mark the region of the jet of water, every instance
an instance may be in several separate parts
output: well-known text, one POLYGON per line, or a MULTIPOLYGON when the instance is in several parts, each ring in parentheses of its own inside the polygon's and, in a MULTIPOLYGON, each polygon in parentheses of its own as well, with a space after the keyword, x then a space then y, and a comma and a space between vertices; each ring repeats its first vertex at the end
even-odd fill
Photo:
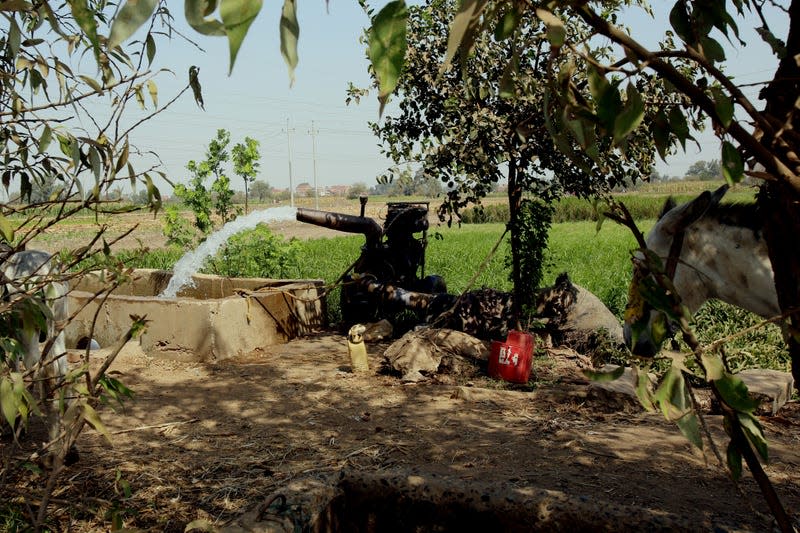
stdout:
POLYGON ((173 269, 173 274, 168 285, 159 296, 163 298, 174 298, 179 290, 185 286, 194 286, 192 275, 202 267, 206 259, 216 253, 220 247, 226 243, 229 238, 238 232, 256 227, 260 223, 265 223, 288 220, 294 220, 296 213, 296 207, 277 207, 253 212, 245 216, 237 218, 227 223, 217 231, 208 236, 206 240, 194 250, 188 252, 178 260, 173 269))

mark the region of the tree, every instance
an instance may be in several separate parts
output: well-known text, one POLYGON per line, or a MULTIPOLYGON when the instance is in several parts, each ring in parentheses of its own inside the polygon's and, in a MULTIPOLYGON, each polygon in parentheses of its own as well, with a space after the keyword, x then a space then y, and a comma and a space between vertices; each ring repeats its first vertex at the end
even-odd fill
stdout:
POLYGON ((715 159, 711 161, 698 161, 692 164, 688 169, 684 177, 687 179, 708 180, 719 180, 723 179, 723 175, 721 167, 720 161, 715 159))
MULTIPOLYGON (((617 24, 627 3, 597 5, 562 1, 529 4, 520 16, 505 17, 502 10, 487 8, 488 4, 463 3, 461 11, 455 18, 445 65, 457 54, 468 55, 473 48, 474 36, 485 28, 513 28, 532 15, 545 23, 550 46, 548 95, 556 105, 548 109, 548 119, 554 123, 569 116, 563 127, 549 130, 561 149, 568 141, 581 143, 584 153, 595 159, 599 140, 610 139, 622 148, 637 131, 647 131, 661 157, 692 138, 692 127, 707 118, 720 139, 722 174, 730 184, 743 179, 746 163, 763 168, 748 173, 764 180, 757 199, 766 218, 764 230, 781 309, 791 322, 788 343, 796 385, 800 382, 800 307, 800 252, 792 244, 800 232, 800 169, 797 163, 800 117, 794 110, 796 96, 800 91, 800 66, 795 59, 800 51, 800 0, 785 2, 736 1, 730 10, 725 2, 692 2, 677 0, 670 13, 671 30, 655 50, 649 49, 617 24), (721 67, 727 59, 719 37, 741 42, 738 24, 743 23, 745 10, 756 13, 757 33, 770 45, 780 62, 774 77, 760 93, 766 104, 760 112, 721 67), (605 59, 585 46, 587 34, 571 30, 568 23, 577 19, 588 25, 595 39, 607 39, 621 48, 623 56, 605 59), (649 98, 635 84, 652 75, 670 85, 685 100, 680 104, 649 98), (768 25, 764 10, 775 9, 789 15, 789 34, 785 43, 776 37, 768 25), (583 60, 589 75, 590 95, 574 76, 575 68, 565 70, 560 58, 569 57, 576 66, 583 60), (648 109, 656 111, 651 120, 644 120, 648 109), (591 142, 581 142, 591 133, 591 142)), ((792 525, 750 446, 766 457, 766 442, 746 399, 746 387, 733 385, 737 379, 726 372, 720 353, 705 353, 694 340, 695 362, 704 370, 717 399, 721 402, 732 444, 728 448, 728 463, 735 476, 740 472, 744 457, 782 530, 791 531, 792 525)), ((665 276, 655 276, 668 303, 653 304, 680 317, 680 302, 671 297, 665 276)), ((667 385, 683 388, 684 371, 673 366, 667 385)), ((643 267, 657 275, 664 272, 663 264, 644 255, 643 267)), ((690 437, 694 416, 690 411, 678 426, 690 437)), ((654 398, 665 410, 675 406, 671 395, 654 398)), ((684 322, 683 337, 693 340, 688 322, 684 322)), ((511 60, 505 63, 513 72, 517 68, 511 60)), ((619 218, 636 229, 629 217, 619 218)), ((658 299, 650 292, 651 303, 658 299)))
POLYGON ((208 234, 213 227, 211 216, 212 211, 211 206, 211 193, 206 186, 205 182, 210 173, 210 165, 206 162, 202 162, 198 163, 191 159, 187 164, 187 169, 191 174, 188 188, 185 184, 176 184, 174 188, 174 193, 186 205, 191 209, 194 214, 194 226, 203 234, 208 234))
POLYGON ((261 180, 257 180, 253 182, 249 193, 252 198, 257 199, 261 203, 262 203, 271 198, 273 194, 271 186, 265 181, 261 180))
POLYGON ((250 183, 254 181, 260 165, 259 162, 260 157, 258 141, 246 136, 244 143, 237 143, 232 150, 232 158, 234 165, 234 173, 243 179, 245 191, 245 215, 248 211, 248 187, 250 183))
POLYGON ((356 182, 347 189, 347 199, 357 199, 362 195, 367 194, 368 188, 366 184, 362 182, 356 182))
POLYGON ((223 224, 235 218, 238 213, 233 204, 234 191, 230 188, 230 180, 225 174, 224 164, 229 161, 230 157, 227 148, 230 142, 230 133, 224 129, 218 129, 215 138, 211 140, 206 150, 206 159, 199 162, 191 160, 187 163, 187 169, 191 174, 188 187, 179 183, 174 186, 175 195, 192 210, 195 216, 194 225, 203 234, 208 234, 215 227, 211 217, 212 209, 220 218, 223 224), (213 177, 210 189, 206 186, 206 182, 209 177, 213 177))
POLYGON ((30 202, 34 204, 39 204, 48 202, 57 190, 57 180, 55 175, 51 174, 47 174, 33 180, 31 187, 30 202))
MULTIPOLYGON (((107 45, 114 6, 108 3, 79 1, 58 3, 39 1, 3 3, 0 7, 4 22, 0 31, 0 146, 3 162, 0 178, 6 191, 19 190, 18 202, 0 204, 0 242, 14 251, 22 249, 48 229, 85 211, 112 215, 142 208, 115 201, 121 182, 139 186, 146 197, 146 207, 158 212, 162 203, 155 179, 164 175, 151 160, 130 156, 143 153, 132 144, 130 135, 192 87, 189 78, 181 92, 159 102, 158 80, 163 71, 150 67, 163 34, 151 31, 140 41, 107 45), (144 110, 131 117, 130 104, 144 110)), ((51 499, 63 472, 65 457, 87 423, 107 434, 95 410, 109 390, 121 402, 127 395, 125 386, 105 372, 117 354, 110 354, 97 371, 89 365, 88 350, 82 365, 61 380, 51 398, 38 398, 27 393, 36 369, 17 368, 19 318, 40 320, 46 305, 40 289, 51 284, 77 284, 88 270, 105 269, 107 295, 126 279, 126 268, 114 253, 116 243, 133 231, 132 227, 108 234, 109 225, 97 225, 97 233, 82 245, 60 251, 61 266, 0 303, 0 379, 3 425, 17 423, 20 430, 29 422, 29 415, 49 411, 40 404, 51 401, 66 422, 62 436, 30 455, 15 439, 4 444, 0 467, 4 507, 19 498, 26 503, 5 510, 23 509, 25 526, 34 531, 44 530, 48 512, 52 510, 51 499), (6 480, 25 478, 27 487, 23 493, 6 480), (71 409, 65 414, 66 404, 57 399, 72 396, 71 409), (46 465, 38 460, 47 455, 46 465)), ((130 328, 123 328, 120 340, 135 338, 147 323, 143 318, 131 316, 130 328)), ((165 7, 152 1, 155 17, 170 17, 165 7)), ((41 366, 47 368, 59 354, 52 354, 41 366)), ((57 323, 57 333, 67 324, 57 323)))
MULTIPOLYGON (((383 143, 385 153, 398 164, 420 163, 422 168, 415 174, 408 170, 396 177, 388 176, 383 180, 399 183, 402 193, 408 194, 429 177, 447 186, 446 200, 441 206, 439 216, 451 222, 463 206, 479 202, 503 179, 507 180, 510 211, 512 273, 518 317, 522 305, 528 304, 541 277, 541 270, 522 268, 520 263, 533 254, 523 253, 522 222, 518 217, 524 194, 533 194, 548 203, 568 192, 584 197, 606 191, 616 185, 640 176, 652 166, 652 143, 644 137, 630 139, 625 155, 604 141, 598 148, 604 159, 601 164, 584 155, 571 157, 559 150, 548 132, 545 67, 551 52, 540 22, 522 23, 506 35, 475 34, 469 54, 461 55, 458 67, 442 72, 440 60, 448 53, 448 25, 456 9, 455 2, 448 0, 431 0, 424 5, 409 7, 407 18, 407 49, 403 72, 397 86, 399 112, 371 125, 383 143), (539 275, 522 275, 522 271, 539 275)), ((655 93, 659 87, 650 79, 640 83, 655 93)), ((565 145, 574 154, 578 154, 579 144, 573 142, 565 145)), ((585 26, 575 24, 576 31, 586 31, 585 26)), ((379 87, 380 79, 375 77, 375 86, 379 87)))

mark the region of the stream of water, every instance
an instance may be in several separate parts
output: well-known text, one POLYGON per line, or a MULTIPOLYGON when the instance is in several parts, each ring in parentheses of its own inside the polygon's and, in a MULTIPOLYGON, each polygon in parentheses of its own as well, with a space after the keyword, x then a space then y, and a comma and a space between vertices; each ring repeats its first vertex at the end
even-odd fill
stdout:
POLYGON ((285 206, 256 211, 244 216, 238 217, 207 237, 207 239, 195 249, 187 253, 177 261, 173 269, 173 274, 168 285, 159 296, 163 298, 174 298, 179 290, 185 286, 193 286, 192 275, 201 269, 206 259, 216 253, 221 246, 225 244, 232 235, 244 230, 254 228, 256 224, 290 220, 295 220, 296 208, 285 206))

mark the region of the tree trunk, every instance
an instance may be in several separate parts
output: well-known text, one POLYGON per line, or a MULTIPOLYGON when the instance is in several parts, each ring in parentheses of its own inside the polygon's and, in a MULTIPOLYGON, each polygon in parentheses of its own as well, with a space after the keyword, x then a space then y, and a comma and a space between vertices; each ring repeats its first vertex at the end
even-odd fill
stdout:
POLYGON ((521 277, 520 256, 521 243, 520 240, 520 233, 518 225, 518 217, 521 205, 522 197, 522 189, 517 178, 517 169, 516 160, 510 156, 508 164, 508 189, 509 211, 509 226, 511 230, 511 246, 513 291, 512 308, 514 319, 517 323, 515 327, 520 328, 520 320, 522 313, 522 308, 523 298, 521 293, 523 286, 521 277))
MULTIPOLYGON (((780 308, 784 313, 800 308, 800 252, 796 246, 800 233, 800 193, 783 181, 767 181, 762 185, 758 200, 765 217, 765 236, 773 269, 780 308)), ((780 128, 791 115, 791 127, 778 140, 765 134, 761 141, 769 150, 785 161, 791 161, 790 152, 800 154, 800 147, 796 141, 796 132, 800 131, 800 117, 794 108, 795 100, 800 92, 800 68, 794 58, 800 51, 800 0, 793 0, 789 9, 790 24, 786 56, 781 61, 772 82, 762 91, 761 97, 766 100, 764 113, 771 123, 780 128)), ((796 388, 800 389, 800 315, 793 314, 789 322, 788 347, 792 362, 792 372, 796 388)))

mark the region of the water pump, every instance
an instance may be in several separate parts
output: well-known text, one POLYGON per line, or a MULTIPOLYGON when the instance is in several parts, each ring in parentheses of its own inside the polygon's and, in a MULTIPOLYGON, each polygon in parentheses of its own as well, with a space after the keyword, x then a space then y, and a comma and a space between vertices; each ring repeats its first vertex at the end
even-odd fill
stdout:
POLYGON ((385 318, 391 318, 402 310, 411 310, 423 315, 429 314, 437 302, 447 298, 445 281, 439 275, 424 275, 427 238, 429 202, 387 202, 387 214, 383 227, 374 219, 364 216, 367 197, 361 196, 361 212, 359 216, 302 208, 297 209, 296 220, 346 232, 363 234, 366 240, 359 257, 342 277, 341 308, 345 328, 357 323, 373 322, 385 318))

